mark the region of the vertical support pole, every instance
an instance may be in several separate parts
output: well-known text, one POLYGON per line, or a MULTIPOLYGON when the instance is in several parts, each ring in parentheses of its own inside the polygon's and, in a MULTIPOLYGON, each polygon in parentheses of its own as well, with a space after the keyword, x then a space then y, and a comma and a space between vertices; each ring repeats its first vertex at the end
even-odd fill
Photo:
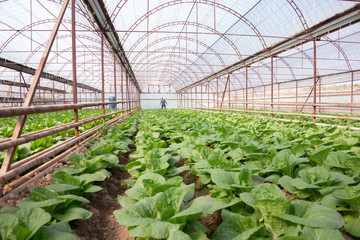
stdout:
POLYGON ((255 93, 255 89, 253 86, 252 91, 252 103, 253 101, 252 107, 253 111, 255 109, 254 102, 255 98, 254 93, 255 93))
POLYGON ((55 93, 54 89, 55 91, 54 84, 54 80, 52 81, 53 85, 53 89, 52 94, 53 104, 55 104, 55 93))
POLYGON ((201 110, 203 107, 203 86, 201 83, 200 88, 200 98, 201 96, 200 105, 201 110))
POLYGON ((227 81, 226 81, 223 93, 221 102, 220 107, 220 111, 222 110, 223 104, 225 98, 226 90, 227 92, 227 87, 229 83, 230 79, 230 74, 228 73, 227 81))
POLYGON ((246 87, 245 92, 246 96, 245 94, 245 102, 246 102, 245 106, 246 110, 246 115, 248 115, 248 66, 246 66, 245 69, 245 78, 246 82, 245 86, 246 84, 245 88, 246 87))
MULTIPOLYGON (((191 87, 190 92, 190 108, 193 108, 193 97, 192 93, 193 89, 191 87)), ((196 92, 196 88, 195 86, 195 90, 196 92)), ((196 100, 196 95, 195 98, 196 100)))
POLYGON ((130 102, 129 99, 129 81, 127 72, 125 72, 126 80, 126 94, 127 108, 130 113, 131 110, 130 102))
MULTIPOLYGON (((322 79, 320 76, 318 81, 319 87, 319 94, 318 99, 319 97, 318 101, 319 99, 319 104, 321 104, 322 98, 321 100, 322 95, 321 88, 321 79, 322 79)), ((321 112, 321 108, 323 107, 319 106, 318 110, 319 114, 321 112)))
POLYGON ((271 118, 273 118, 273 91, 274 93, 273 89, 274 91, 273 86, 273 56, 271 56, 271 118))
MULTIPOLYGON (((116 78, 116 56, 114 52, 114 92, 115 102, 117 102, 117 93, 116 78)), ((117 112, 117 103, 115 103, 115 112, 117 112)), ((115 114, 115 117, 117 117, 117 114, 115 114)))
MULTIPOLYGON (((72 87, 73 93, 73 103, 76 104, 78 103, 77 94, 77 77, 76 70, 77 72, 76 65, 76 33, 75 18, 75 14, 76 0, 71 0, 71 9, 72 29, 72 57, 73 85, 73 89, 72 87)), ((78 109, 74 109, 74 122, 78 122, 78 109)), ((75 138, 79 138, 79 128, 75 126, 75 138)), ((79 148, 79 143, 76 143, 76 148, 79 148)))
MULTIPOLYGON (((198 94, 197 88, 199 87, 195 86, 195 106, 193 107, 197 108, 198 102, 197 100, 198 94)), ((200 107, 201 109, 201 106, 200 107)))
POLYGON ((65 82, 64 84, 63 87, 64 85, 64 89, 63 100, 65 104, 66 101, 66 93, 65 82))
POLYGON ((298 82, 296 79, 296 91, 295 89, 296 93, 295 91, 296 99, 296 111, 298 111, 298 82))
MULTIPOLYGON (((21 76, 21 72, 19 72, 19 85, 20 97, 20 101, 22 101, 22 87, 21 76)), ((21 102, 19 105, 21 106, 21 102)))
MULTIPOLYGON (((316 115, 316 99, 317 95, 316 84, 317 80, 316 82, 317 77, 316 72, 317 68, 316 61, 317 56, 316 55, 316 39, 313 40, 314 54, 314 60, 313 58, 314 63, 313 84, 313 92, 314 96, 313 101, 314 106, 313 107, 313 115, 316 115)), ((316 123, 316 117, 313 117, 313 122, 316 123)))
POLYGON ((229 84, 228 82, 229 86, 228 85, 229 89, 228 92, 229 98, 229 113, 231 109, 231 82, 230 73, 229 75, 229 84))
POLYGON ((264 98, 263 102, 264 100, 264 110, 266 110, 266 104, 265 106, 266 98, 266 87, 264 84, 264 92, 263 96, 264 94, 263 100, 264 98))
MULTIPOLYGON (((123 72, 123 67, 124 66, 120 65, 121 69, 120 67, 121 73, 121 94, 122 106, 122 110, 124 110, 124 94, 123 83, 124 79, 123 76, 124 70, 123 72)), ((124 113, 123 111, 122 114, 124 113)))
MULTIPOLYGON (((101 35, 101 75, 102 93, 102 102, 105 102, 105 92, 104 83, 105 79, 104 74, 104 36, 102 32, 101 35)), ((102 108, 102 112, 105 117, 105 105, 103 103, 102 108)), ((103 119, 103 123, 105 123, 105 118, 104 116, 103 119)))
POLYGON ((207 91, 208 95, 208 109, 210 109, 210 82, 208 82, 207 90, 209 91, 207 91))
MULTIPOLYGON (((24 107, 28 107, 32 104, 35 94, 36 89, 39 83, 40 77, 42 73, 44 68, 56 35, 67 7, 69 0, 65 0, 63 4, 58 17, 55 24, 48 41, 37 69, 35 73, 29 90, 23 105, 24 107)), ((4 174, 9 170, 15 153, 16 147, 11 147, 13 148, 9 148, 4 158, 0 171, 0 175, 4 174)), ((25 114, 19 117, 12 136, 10 140, 15 140, 20 137, 27 117, 25 114)), ((0 197, 3 193, 4 182, 0 181, 0 197)))
POLYGON ((219 97, 218 84, 218 80, 219 80, 217 77, 216 82, 216 107, 218 111, 219 109, 219 97))
POLYGON ((351 75, 351 100, 350 98, 351 102, 350 100, 351 103, 350 114, 353 114, 353 108, 352 106, 354 102, 354 95, 353 97, 354 91, 354 73, 352 70, 351 75))

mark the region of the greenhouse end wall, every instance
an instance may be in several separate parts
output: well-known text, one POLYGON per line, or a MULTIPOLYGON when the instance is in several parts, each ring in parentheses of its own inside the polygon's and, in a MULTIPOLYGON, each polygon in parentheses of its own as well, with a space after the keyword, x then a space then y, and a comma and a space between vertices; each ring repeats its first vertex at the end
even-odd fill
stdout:
POLYGON ((167 102, 167 108, 177 108, 177 95, 175 94, 141 94, 141 108, 144 109, 157 109, 161 108, 160 104, 161 98, 164 98, 167 102))

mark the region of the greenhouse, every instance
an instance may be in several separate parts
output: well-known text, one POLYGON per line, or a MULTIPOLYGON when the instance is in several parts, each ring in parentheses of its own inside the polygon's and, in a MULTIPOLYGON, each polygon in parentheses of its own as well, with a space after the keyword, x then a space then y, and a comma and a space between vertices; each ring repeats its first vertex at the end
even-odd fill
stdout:
POLYGON ((180 240, 220 239, 346 240, 360 239, 360 0, 352 0, 114 0, 0 0, 0 240, 45 239, 160 239, 180 240))

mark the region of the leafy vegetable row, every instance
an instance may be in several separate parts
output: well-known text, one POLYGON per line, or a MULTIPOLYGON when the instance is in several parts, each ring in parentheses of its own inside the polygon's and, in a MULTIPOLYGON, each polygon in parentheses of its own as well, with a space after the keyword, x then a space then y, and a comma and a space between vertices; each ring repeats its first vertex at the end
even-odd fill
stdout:
POLYGON ((209 196, 205 196, 194 198, 194 193, 195 187, 194 183, 187 185, 183 183, 182 177, 178 176, 173 176, 182 172, 190 170, 189 166, 175 167, 179 157, 175 150, 167 147, 167 142, 163 140, 169 129, 162 125, 157 124, 149 118, 149 113, 145 112, 142 117, 142 121, 139 127, 139 131, 135 138, 135 145, 137 150, 130 155, 132 158, 125 168, 133 177, 125 182, 130 188, 124 193, 128 196, 119 196, 118 200, 123 209, 114 211, 115 217, 120 224, 128 228, 131 236, 141 238, 170 239, 195 239, 206 238, 207 228, 198 221, 199 216, 205 216, 212 214, 216 211, 237 204, 239 200, 228 201, 224 199, 216 199, 209 196))
MULTIPOLYGON (((126 168, 135 178, 127 183, 133 187, 129 190, 128 198, 120 197, 120 202, 125 208, 116 213, 119 222, 128 227, 133 237, 170 238, 181 231, 193 239, 199 237, 200 228, 190 232, 186 224, 193 221, 185 219, 176 230, 162 228, 161 235, 154 235, 158 228, 153 219, 178 224, 177 217, 191 205, 181 204, 181 208, 169 209, 159 213, 146 210, 155 209, 153 204, 147 205, 149 195, 139 195, 137 199, 131 198, 132 191, 137 192, 139 185, 147 191, 151 182, 152 188, 161 189, 169 178, 191 167, 192 173, 197 175, 202 183, 211 189, 211 202, 220 200, 229 205, 214 209, 222 209, 222 222, 213 235, 213 239, 258 239, 343 239, 341 231, 345 231, 356 237, 360 237, 360 191, 359 178, 360 156, 360 133, 347 130, 341 130, 334 127, 317 127, 307 123, 287 123, 241 115, 227 115, 212 113, 203 113, 181 110, 149 111, 144 114, 136 142, 138 149, 131 157, 138 159, 128 164, 126 168), (173 162, 179 158, 188 160, 189 165, 176 168, 173 162), (147 176, 149 172, 165 176, 165 181, 157 181, 155 175, 147 176), (165 149, 166 143, 160 139, 166 137, 169 147, 165 149), (147 219, 141 221, 136 218, 147 219)), ((174 193, 166 195, 164 191, 155 191, 151 197, 157 199, 162 194, 170 198, 164 205, 174 202, 181 202, 174 193)), ((205 211, 199 215, 210 213, 205 211)))
POLYGON ((133 143, 130 138, 137 130, 137 118, 134 116, 127 119, 121 124, 109 129, 107 133, 101 140, 97 140, 91 148, 85 153, 81 153, 73 155, 68 159, 73 163, 69 166, 57 168, 53 175, 54 184, 43 187, 35 187, 30 190, 32 197, 23 200, 18 204, 19 208, 4 206, 1 211, 0 216, 0 239, 79 239, 71 233, 69 222, 76 219, 87 219, 93 214, 80 206, 89 202, 84 196, 94 192, 100 191, 102 188, 93 184, 95 182, 102 181, 111 176, 110 172, 106 170, 107 168, 118 167, 123 167, 118 164, 118 154, 125 153, 129 151, 128 145, 133 143))
MULTIPOLYGON (((66 111, 62 112, 56 112, 40 114, 30 115, 27 118, 27 120, 23 130, 23 134, 65 124, 73 121, 74 115, 72 111, 66 111)), ((16 150, 14 157, 14 161, 18 161, 41 151, 76 135, 74 129, 69 129, 35 141, 20 145, 16 150)), ((10 118, 6 118, 0 119, 0 139, 11 137, 12 136, 18 117, 12 117, 10 118)), ((80 110, 79 113, 79 120, 102 114, 101 110, 80 110)), ((102 123, 101 119, 83 125, 79 127, 79 131, 82 132, 98 125, 102 123)), ((0 151, 0 166, 4 158, 6 151, 0 151)), ((110 112, 110 109, 105 111, 110 112)), ((114 117, 110 116, 109 119, 114 117)))

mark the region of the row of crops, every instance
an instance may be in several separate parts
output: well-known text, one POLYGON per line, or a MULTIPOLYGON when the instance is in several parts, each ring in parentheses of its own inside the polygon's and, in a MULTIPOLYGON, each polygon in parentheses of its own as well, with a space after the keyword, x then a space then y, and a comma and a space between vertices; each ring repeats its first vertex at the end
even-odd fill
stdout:
POLYGON ((296 239, 339 239, 360 237, 360 186, 359 182, 360 162, 360 132, 341 130, 335 127, 316 127, 309 123, 287 123, 269 119, 251 117, 243 115, 230 115, 179 110, 141 112, 141 120, 135 140, 136 151, 131 154, 131 159, 125 168, 133 177, 125 182, 129 188, 126 192, 126 196, 119 196, 118 200, 122 208, 113 213, 120 224, 127 227, 131 236, 138 238, 171 239, 296 239), (216 219, 209 225, 208 219, 216 219))
POLYGON ((102 190, 102 188, 93 183, 103 181, 112 175, 107 169, 115 167, 123 167, 118 164, 119 160, 119 155, 129 151, 128 145, 133 143, 130 138, 136 131, 137 122, 135 117, 130 117, 121 124, 114 127, 108 130, 106 135, 100 140, 93 141, 91 147, 84 153, 75 154, 68 159, 73 165, 57 168, 53 174, 53 178, 54 184, 43 187, 35 187, 30 190, 32 197, 27 198, 20 201, 17 207, 4 206, 0 212, 0 239, 10 239, 14 240, 33 239, 72 240, 80 238, 72 234, 69 222, 80 219, 87 219, 91 217, 92 213, 82 207, 90 202, 88 199, 91 194, 102 190))
POLYGON ((133 177, 124 181, 128 188, 124 195, 115 199, 122 207, 113 213, 120 224, 127 227, 131 236, 137 238, 160 239, 350 239, 360 237, 360 186, 359 182, 360 164, 360 132, 329 127, 316 127, 309 123, 296 123, 280 122, 267 118, 256 118, 240 114, 224 114, 177 110, 149 110, 141 111, 112 129, 100 140, 96 141, 87 152, 74 155, 69 159, 73 164, 56 170, 53 177, 55 184, 44 187, 36 187, 31 190, 32 197, 21 201, 17 208, 3 207, 0 214, 0 239, 78 239, 71 232, 69 222, 78 219, 88 219, 92 213, 83 208, 90 194, 102 190, 95 183, 111 176, 106 168, 118 167, 125 168, 133 177), (118 155, 129 151, 128 144, 134 144, 136 148, 126 166, 118 165, 118 155), (133 141, 129 138, 137 132, 133 141))
MULTIPOLYGON (((63 112, 54 112, 41 114, 29 115, 25 124, 22 134, 28 133, 69 123, 74 121, 74 113, 71 111, 65 111, 63 112)), ((69 129, 38 140, 21 145, 17 148, 14 157, 14 161, 18 161, 41 151, 65 140, 75 136, 75 129, 69 129)), ((8 138, 12 136, 18 117, 12 117, 10 118, 4 118, 0 119, 0 139, 8 138)), ((102 114, 102 110, 81 110, 79 113, 79 120, 96 116, 102 114)), ((80 133, 92 128, 102 123, 102 119, 87 123, 79 127, 79 131, 80 133)), ((0 151, 0 166, 4 159, 6 151, 0 151)), ((114 115, 106 118, 106 119, 110 119, 114 117, 114 115)), ((105 110, 108 113, 112 110, 105 110)))
MULTIPOLYGON (((355 118, 360 118, 360 115, 356 114, 340 114, 332 113, 320 112, 316 114, 321 116, 325 116, 324 118, 318 117, 316 120, 317 123, 321 123, 335 125, 355 127, 360 127, 360 121, 348 119, 342 119, 336 117, 355 118), (330 116, 335 116, 335 118, 331 118, 330 116)), ((306 114, 310 115, 313 114, 308 112, 290 111, 284 114, 284 111, 272 111, 275 113, 273 116, 274 118, 283 119, 293 120, 298 121, 309 122, 309 123, 313 122, 313 117, 308 117, 302 116, 290 115, 287 113, 294 114, 306 114), (277 113, 283 113, 281 114, 276 114, 277 113)), ((269 114, 261 112, 268 112, 271 110, 267 110, 251 109, 249 108, 248 110, 253 112, 249 112, 248 115, 253 116, 262 116, 269 117, 269 114)), ((231 111, 242 111, 245 115, 245 109, 240 109, 232 108, 231 111)), ((203 110, 210 111, 219 111, 216 109, 212 109, 202 108, 203 110)), ((228 112, 228 110, 224 109, 223 112, 228 112)))

